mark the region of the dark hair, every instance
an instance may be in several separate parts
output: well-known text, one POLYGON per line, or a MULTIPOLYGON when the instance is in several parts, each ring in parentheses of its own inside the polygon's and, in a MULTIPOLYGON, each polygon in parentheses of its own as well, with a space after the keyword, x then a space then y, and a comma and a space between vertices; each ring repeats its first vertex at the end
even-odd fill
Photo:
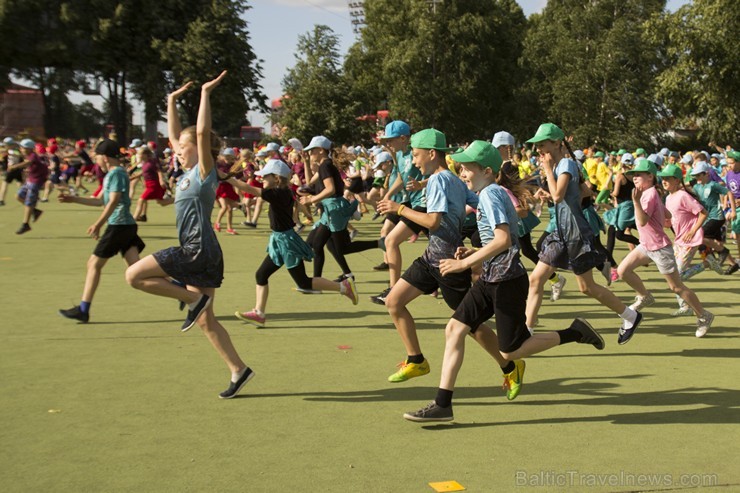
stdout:
POLYGON ((525 183, 519 178, 518 168, 513 165, 511 161, 505 161, 502 165, 496 181, 497 184, 509 190, 519 201, 522 206, 531 201, 533 195, 531 191, 525 183))

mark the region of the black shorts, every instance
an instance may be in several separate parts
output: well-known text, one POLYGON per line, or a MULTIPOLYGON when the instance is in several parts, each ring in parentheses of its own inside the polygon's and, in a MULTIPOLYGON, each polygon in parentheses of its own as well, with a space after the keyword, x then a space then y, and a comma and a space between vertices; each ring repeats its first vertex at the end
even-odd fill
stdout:
POLYGON ((725 237, 725 220, 709 219, 703 224, 702 229, 704 233, 704 238, 714 239, 718 241, 723 242, 725 237))
POLYGON ((531 335, 526 326, 526 303, 529 286, 528 276, 524 275, 516 278, 495 283, 489 283, 479 279, 468 292, 454 313, 452 318, 470 327, 472 332, 476 331, 479 326, 487 321, 494 315, 500 351, 508 353, 517 350, 531 335))
MULTIPOLYGON (((407 225, 413 232, 413 233, 418 235, 422 231, 428 235, 428 228, 426 228, 405 217, 401 217, 400 221, 407 225)), ((424 213, 428 212, 426 207, 417 206, 412 208, 412 210, 424 213)), ((410 203, 406 206, 410 208, 410 203)))
POLYGON ((361 177, 354 177, 350 179, 350 184, 347 188, 351 193, 358 194, 365 192, 363 181, 361 177))
POLYGON ((134 225, 108 225, 103 235, 100 239, 93 253, 96 257, 108 259, 119 253, 123 256, 131 247, 136 247, 139 253, 145 248, 145 244, 137 234, 138 226, 134 225))
POLYGON ((17 181, 22 184, 24 183, 23 176, 23 169, 16 169, 6 173, 5 178, 5 183, 12 183, 13 181, 17 181))
POLYGON ((472 273, 470 269, 459 273, 442 276, 438 268, 432 266, 421 257, 415 260, 409 268, 400 277, 411 285, 426 294, 430 294, 439 288, 445 301, 450 308, 455 310, 461 302, 470 288, 472 273))

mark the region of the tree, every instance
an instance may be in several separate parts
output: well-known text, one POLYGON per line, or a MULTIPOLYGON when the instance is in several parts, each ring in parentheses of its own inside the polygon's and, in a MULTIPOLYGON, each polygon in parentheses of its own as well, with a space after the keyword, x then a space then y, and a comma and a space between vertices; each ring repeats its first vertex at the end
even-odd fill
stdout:
MULTIPOLYGON (((180 40, 164 38, 153 45, 162 52, 162 60, 172 69, 168 74, 168 87, 172 89, 191 79, 197 87, 216 76, 224 69, 229 70, 229 76, 222 82, 223 89, 213 93, 213 127, 220 134, 238 135, 241 126, 246 120, 246 113, 252 109, 267 111, 266 98, 260 85, 262 60, 258 59, 249 42, 248 24, 242 18, 250 8, 244 1, 224 0, 210 0, 199 12, 198 16, 188 24, 184 37, 180 40)), ((184 115, 191 124, 195 124, 200 96, 199 91, 191 91, 181 101, 184 115)))
POLYGON ((662 108, 656 104, 654 96, 659 64, 659 48, 645 32, 649 19, 663 11, 666 0, 602 0, 585 2, 581 0, 563 0, 548 3, 541 15, 533 16, 524 45, 523 63, 530 71, 528 78, 528 91, 537 97, 543 111, 538 122, 532 122, 531 134, 541 121, 551 121, 562 125, 567 134, 573 134, 580 146, 596 142, 602 146, 640 146, 657 133, 662 108))
POLYGON ((676 124, 690 127, 698 125, 702 138, 733 143, 740 138, 740 62, 736 45, 732 40, 737 37, 737 30, 740 25, 740 10, 735 0, 695 0, 672 13, 667 13, 653 20, 649 29, 655 40, 665 46, 665 69, 657 78, 658 96, 670 110, 676 124))
POLYGON ((278 124, 287 127, 290 137, 296 137, 305 142, 315 135, 325 135, 335 142, 350 142, 362 137, 359 130, 361 126, 356 119, 359 114, 359 103, 352 99, 350 87, 340 65, 338 49, 338 37, 327 25, 316 25, 310 33, 299 36, 295 57, 296 63, 284 78, 282 83, 285 96, 283 100, 283 113, 278 124))
POLYGON ((445 131, 451 141, 469 140, 477 137, 489 139, 496 130, 514 128, 518 107, 515 90, 521 83, 521 71, 517 63, 521 53, 526 20, 520 6, 513 0, 481 0, 474 2, 459 0, 432 2, 424 0, 378 0, 365 3, 365 19, 367 24, 358 43, 351 48, 345 67, 357 92, 367 95, 362 105, 382 107, 386 104, 393 117, 407 120, 417 129, 433 126, 445 131))

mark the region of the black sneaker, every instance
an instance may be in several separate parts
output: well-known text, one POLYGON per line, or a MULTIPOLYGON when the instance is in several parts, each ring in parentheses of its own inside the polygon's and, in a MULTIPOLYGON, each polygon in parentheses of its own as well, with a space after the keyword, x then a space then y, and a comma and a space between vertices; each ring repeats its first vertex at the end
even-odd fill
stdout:
POLYGON ((196 306, 194 310, 189 310, 186 318, 182 326, 181 331, 185 332, 194 326, 197 320, 205 311, 209 307, 211 302, 211 298, 204 294, 201 298, 196 306))
POLYGON ((389 287, 382 292, 378 295, 374 296, 371 296, 370 299, 373 303, 381 305, 385 305, 385 300, 392 288, 389 287))
POLYGON ((339 283, 350 277, 354 278, 354 275, 350 273, 351 274, 342 274, 333 281, 339 283))
POLYGON ((43 213, 43 211, 38 209, 34 209, 33 214, 32 221, 35 222, 38 220, 43 213))
POLYGON ((603 350, 605 346, 605 342, 600 334, 594 330, 587 320, 580 318, 576 318, 569 327, 582 335, 581 339, 577 343, 586 344, 590 344, 599 350, 603 350))
POLYGON ((253 228, 256 228, 257 226, 257 224, 252 222, 244 221, 242 224, 245 226, 253 228))
POLYGON ((147 220, 148 220, 146 215, 142 215, 140 219, 140 222, 147 222, 147 220))
POLYGON ((453 421, 453 410, 451 405, 445 408, 438 405, 433 401, 426 406, 418 411, 405 413, 403 417, 408 420, 418 422, 443 421, 453 421))
POLYGON ((385 271, 389 270, 389 264, 385 263, 387 262, 383 262, 378 265, 373 267, 373 270, 380 271, 385 271))
POLYGON ((27 223, 23 223, 20 228, 16 231, 16 234, 20 235, 31 230, 31 228, 27 223))
POLYGON ((740 265, 737 263, 734 264, 726 269, 724 273, 726 275, 731 275, 738 271, 740 269, 740 265))
POLYGON ((634 323, 630 329, 624 329, 626 321, 623 321, 622 326, 619 330, 618 337, 618 344, 623 345, 630 341, 635 331, 642 320, 643 316, 640 312, 637 312, 637 317, 634 323))
POLYGON ((219 394, 219 398, 225 399, 229 399, 235 397, 248 381, 249 382, 256 374, 248 367, 247 367, 241 377, 235 382, 230 382, 229 388, 219 394))
POLYGON ((87 323, 89 320, 89 313, 82 312, 79 306, 75 306, 70 309, 61 309, 57 312, 64 317, 69 319, 73 319, 77 320, 82 323, 87 323))
POLYGON ((5 204, 4 200, 0 200, 0 206, 5 206, 5 204))
POLYGON ((378 219, 381 215, 381 213, 376 211, 372 217, 371 220, 374 221, 378 219))

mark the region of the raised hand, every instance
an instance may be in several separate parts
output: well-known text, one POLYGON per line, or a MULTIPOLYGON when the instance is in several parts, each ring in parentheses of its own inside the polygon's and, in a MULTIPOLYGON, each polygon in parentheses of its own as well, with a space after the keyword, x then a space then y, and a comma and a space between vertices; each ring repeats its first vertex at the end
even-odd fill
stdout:
POLYGON ((216 87, 220 84, 223 79, 227 74, 227 70, 224 70, 218 77, 210 81, 203 84, 201 89, 206 92, 210 92, 216 87))
POLYGON ((182 86, 178 89, 169 94, 169 98, 177 99, 178 98, 183 94, 188 91, 193 84, 193 81, 189 81, 182 86))

